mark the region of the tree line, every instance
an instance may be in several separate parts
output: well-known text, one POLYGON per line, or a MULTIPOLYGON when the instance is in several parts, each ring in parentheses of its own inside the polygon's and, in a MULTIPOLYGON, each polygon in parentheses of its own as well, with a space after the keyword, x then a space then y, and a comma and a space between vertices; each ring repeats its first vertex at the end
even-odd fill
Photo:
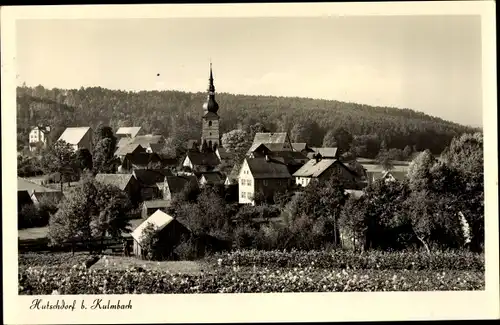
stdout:
MULTIPOLYGON (((294 142, 306 142, 313 146, 330 145, 332 137, 341 128, 349 130, 354 142, 359 144, 360 154, 369 158, 376 156, 382 147, 404 149, 407 145, 417 152, 428 148, 433 154, 439 154, 450 142, 453 137, 477 130, 408 109, 372 106, 328 100, 285 97, 235 95, 220 93, 217 98, 220 105, 221 127, 221 134, 236 129, 246 130, 257 123, 261 123, 270 132, 289 131, 294 142)), ((51 125, 53 130, 49 135, 53 144, 67 126, 90 126, 94 128, 100 123, 108 125, 114 130, 121 126, 141 126, 147 133, 160 134, 170 139, 176 147, 183 147, 188 139, 200 139, 202 106, 206 95, 202 93, 189 93, 177 91, 150 91, 130 92, 93 87, 76 89, 47 89, 42 86, 30 87, 23 86, 17 88, 17 116, 18 142, 20 150, 27 145, 29 130, 35 125, 51 125)))

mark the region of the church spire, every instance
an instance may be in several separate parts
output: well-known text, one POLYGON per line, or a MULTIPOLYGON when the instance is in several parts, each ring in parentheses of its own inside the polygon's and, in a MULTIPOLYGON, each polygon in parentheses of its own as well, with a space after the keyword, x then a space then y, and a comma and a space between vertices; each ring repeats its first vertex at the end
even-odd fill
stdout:
POLYGON ((210 62, 210 69, 209 80, 208 93, 207 100, 204 104, 203 106, 204 110, 210 112, 217 113, 219 107, 218 104, 215 99, 215 90, 213 74, 212 69, 212 62, 210 62))

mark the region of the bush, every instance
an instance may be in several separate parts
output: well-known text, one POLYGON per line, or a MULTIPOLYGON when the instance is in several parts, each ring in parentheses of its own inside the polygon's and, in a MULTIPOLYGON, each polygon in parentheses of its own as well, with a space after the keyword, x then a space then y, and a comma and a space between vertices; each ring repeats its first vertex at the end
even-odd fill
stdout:
POLYGON ((250 248, 254 247, 255 242, 254 241, 255 236, 256 238, 257 231, 249 226, 247 225, 237 227, 234 231, 233 236, 233 242, 235 247, 239 249, 246 248, 250 248))
POLYGON ((245 270, 221 268, 212 273, 198 275, 174 274, 167 271, 147 271, 140 269, 131 269, 114 271, 103 269, 90 269, 74 267, 69 272, 56 269, 27 269, 20 272, 18 292, 23 295, 72 294, 114 294, 203 293, 298 292, 396 291, 472 290, 484 290, 484 276, 481 272, 459 271, 438 272, 434 271, 382 270, 328 270, 311 267, 282 270, 275 270, 264 268, 245 270))
POLYGON ((216 254, 211 258, 211 262, 218 265, 221 258, 223 265, 253 266, 278 267, 299 267, 309 265, 326 269, 376 269, 383 270, 387 269, 396 270, 463 270, 484 271, 484 255, 472 253, 466 251, 448 252, 437 252, 430 256, 423 252, 393 252, 371 251, 360 254, 342 250, 320 251, 274 251, 242 250, 224 254, 216 254))
POLYGON ((181 260, 193 260, 198 258, 199 254, 195 241, 191 238, 188 238, 190 239, 184 241, 178 245, 174 248, 174 252, 178 259, 181 260))

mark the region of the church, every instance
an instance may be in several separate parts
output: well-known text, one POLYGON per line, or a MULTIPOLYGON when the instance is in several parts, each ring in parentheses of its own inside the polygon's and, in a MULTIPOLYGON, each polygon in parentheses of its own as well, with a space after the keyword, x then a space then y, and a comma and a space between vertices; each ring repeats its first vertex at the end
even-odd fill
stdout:
POLYGON ((215 89, 212 68, 212 64, 210 63, 209 83, 207 99, 203 106, 201 141, 193 140, 188 140, 188 151, 182 165, 190 169, 195 172, 205 172, 214 170, 220 163, 219 157, 217 154, 219 148, 221 148, 220 126, 219 122, 220 118, 218 114, 219 106, 215 98, 215 89))

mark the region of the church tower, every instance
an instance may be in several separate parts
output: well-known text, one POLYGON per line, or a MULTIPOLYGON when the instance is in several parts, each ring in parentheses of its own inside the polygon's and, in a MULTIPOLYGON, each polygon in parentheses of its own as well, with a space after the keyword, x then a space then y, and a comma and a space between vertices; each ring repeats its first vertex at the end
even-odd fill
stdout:
POLYGON ((202 119, 202 125, 201 148, 209 148, 215 151, 215 150, 220 144, 219 121, 219 117, 217 113, 219 106, 215 99, 215 89, 213 76, 212 69, 212 65, 210 62, 210 71, 208 92, 207 101, 204 103, 203 108, 204 113, 202 119))

